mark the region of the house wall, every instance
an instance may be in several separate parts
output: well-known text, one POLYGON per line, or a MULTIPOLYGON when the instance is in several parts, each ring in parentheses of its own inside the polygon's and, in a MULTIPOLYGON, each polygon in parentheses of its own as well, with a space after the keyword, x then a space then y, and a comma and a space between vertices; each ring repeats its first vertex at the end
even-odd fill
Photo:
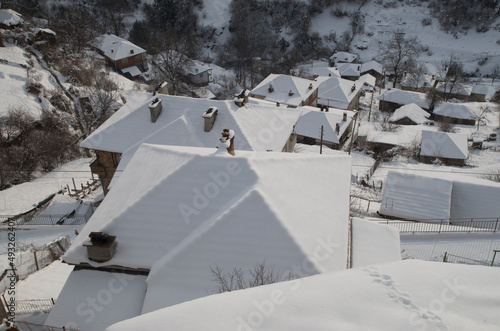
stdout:
POLYGON ((308 98, 305 105, 314 106, 318 105, 317 104, 318 93, 318 89, 316 89, 308 98))
POLYGON ((428 163, 430 164, 434 162, 437 159, 443 163, 444 164, 450 166, 464 166, 466 160, 462 159, 455 159, 443 158, 431 156, 424 156, 420 155, 420 161, 424 163, 428 163))
POLYGON ((208 84, 211 80, 211 70, 207 70, 196 74, 189 74, 188 77, 189 81, 194 84, 197 85, 204 85, 208 84))
POLYGON ((480 94, 472 93, 469 99, 470 102, 486 102, 485 96, 484 94, 480 94))
POLYGON ((96 151, 96 157, 94 161, 90 165, 92 173, 98 175, 100 181, 104 191, 105 196, 109 192, 109 185, 117 168, 119 162, 121 158, 121 153, 116 153, 104 151, 96 151))
POLYGON ((146 57, 146 53, 141 53, 139 54, 135 54, 123 59, 118 60, 114 62, 110 60, 115 67, 119 69, 122 69, 134 66, 137 66, 140 70, 144 71, 148 69, 147 59, 146 57))
POLYGON ((396 124, 401 125, 416 125, 418 124, 412 121, 412 120, 407 117, 405 117, 396 121, 392 121, 390 122, 396 124))
POLYGON ((403 105, 387 101, 383 100, 379 100, 379 110, 384 111, 390 112, 394 112, 394 111, 402 106, 404 106, 403 105))
POLYGON ((434 120, 437 121, 442 122, 455 124, 470 125, 474 126, 476 122, 474 119, 462 119, 450 117, 445 116, 437 114, 434 114, 434 120))

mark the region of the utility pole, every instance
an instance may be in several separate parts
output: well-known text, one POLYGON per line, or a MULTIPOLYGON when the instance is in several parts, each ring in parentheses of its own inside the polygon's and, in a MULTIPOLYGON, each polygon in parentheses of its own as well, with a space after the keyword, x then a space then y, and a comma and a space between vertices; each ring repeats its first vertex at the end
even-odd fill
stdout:
POLYGON ((372 107, 373 103, 373 99, 375 92, 376 88, 374 86, 374 90, 372 92, 370 107, 369 112, 368 122, 370 122, 371 116, 372 107))
POLYGON ((322 154, 323 138, 323 124, 321 127, 320 142, 320 154, 322 154))

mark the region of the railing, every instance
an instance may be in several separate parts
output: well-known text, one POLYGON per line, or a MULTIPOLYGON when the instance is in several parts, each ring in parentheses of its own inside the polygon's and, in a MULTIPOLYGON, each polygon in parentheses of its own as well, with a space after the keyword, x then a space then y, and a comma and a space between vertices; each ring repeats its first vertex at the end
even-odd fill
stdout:
POLYGON ((79 331, 76 329, 61 327, 48 326, 39 324, 24 322, 20 321, 16 321, 15 323, 17 327, 18 327, 20 331, 79 331))
POLYGON ((427 233, 431 232, 435 233, 458 232, 490 232, 495 233, 500 230, 500 218, 493 219, 489 218, 487 219, 464 219, 444 220, 446 219, 438 220, 413 220, 409 221, 391 220, 381 221, 380 223, 389 225, 397 228, 402 233, 427 233))
POLYGON ((71 216, 63 215, 49 215, 45 216, 24 216, 20 217, 8 216, 0 216, 0 223, 3 225, 16 226, 39 225, 79 225, 86 224, 90 216, 88 215, 75 215, 71 216))
POLYGON ((500 265, 494 263, 494 258, 491 262, 487 261, 483 261, 470 258, 468 258, 456 255, 445 252, 444 259, 443 257, 443 262, 456 263, 461 264, 476 265, 489 266, 500 267, 500 265))
POLYGON ((54 299, 47 299, 43 300, 15 300, 16 306, 16 313, 23 314, 28 314, 38 312, 49 312, 52 308, 55 303, 54 299))

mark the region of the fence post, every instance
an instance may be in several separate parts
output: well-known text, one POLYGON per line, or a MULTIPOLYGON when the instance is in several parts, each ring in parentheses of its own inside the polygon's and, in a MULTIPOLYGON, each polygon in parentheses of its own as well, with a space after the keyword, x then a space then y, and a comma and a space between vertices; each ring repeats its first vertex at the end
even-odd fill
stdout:
POLYGON ((441 219, 440 224, 439 230, 438 233, 440 233, 442 228, 443 220, 444 219, 441 219))
POLYGON ((497 218, 495 226, 493 233, 497 233, 496 232, 498 226, 499 218, 497 218))
POLYGON ((447 253, 446 251, 443 258, 443 262, 447 262, 447 253))
POLYGON ((491 266, 495 265, 494 264, 495 259, 497 251, 498 252, 500 252, 500 250, 494 250, 494 253, 490 267, 491 266))
POLYGON ((35 264, 38 272, 40 270, 39 267, 37 257, 36 250, 34 250, 34 256, 35 264))

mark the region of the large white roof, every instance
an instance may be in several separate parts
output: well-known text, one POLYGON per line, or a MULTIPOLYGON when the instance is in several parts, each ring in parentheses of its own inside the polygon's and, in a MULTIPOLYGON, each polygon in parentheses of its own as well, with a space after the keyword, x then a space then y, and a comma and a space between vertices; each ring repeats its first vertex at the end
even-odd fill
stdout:
POLYGON ((360 76, 361 64, 345 63, 339 63, 335 64, 335 66, 338 70, 341 76, 344 77, 358 77, 360 76))
POLYGON ((110 34, 105 34, 93 40, 93 45, 104 53, 104 55, 114 61, 144 53, 147 51, 129 41, 114 35, 110 34))
POLYGON ((260 152, 239 152, 233 157, 224 151, 216 152, 212 149, 142 145, 100 206, 63 257, 64 261, 73 264, 87 263, 94 266, 121 266, 134 269, 151 269, 148 281, 148 292, 143 312, 157 309, 157 296, 162 295, 161 305, 167 306, 213 293, 215 285, 211 280, 210 266, 217 265, 227 270, 236 267, 247 269, 262 261, 282 272, 307 260, 308 274, 344 269, 346 264, 351 159, 346 155, 320 155, 260 152), (101 231, 117 236, 118 247, 114 256, 109 262, 98 263, 88 260, 84 245, 85 236, 93 231, 101 231), (329 253, 320 259, 313 257, 321 242, 329 243, 329 253))
POLYGON ((389 120, 391 122, 395 122, 404 118, 407 118, 417 124, 421 124, 429 118, 430 114, 417 105, 413 103, 402 106, 394 111, 392 115, 389 120))
POLYGON ((276 107, 272 104, 254 101, 241 108, 237 107, 233 101, 221 101, 163 95, 154 96, 148 95, 135 101, 131 100, 85 140, 81 143, 82 147, 113 152, 122 153, 131 148, 135 149, 143 142, 166 145, 202 147, 216 147, 223 129, 228 128, 232 129, 236 132, 235 145, 235 150, 281 151, 285 145, 300 115, 298 110, 276 107), (210 107, 218 107, 218 113, 214 126, 210 132, 205 132, 203 114, 210 107), (155 98, 159 98, 162 102, 162 112, 155 123, 151 122, 148 104, 155 98))
POLYGON ((259 96, 264 96, 266 101, 276 102, 296 107, 301 105, 302 101, 306 100, 311 94, 315 92, 319 85, 319 82, 294 76, 275 74, 271 74, 267 77, 251 91, 251 94, 259 96))
POLYGON ((336 52, 329 58, 332 60, 336 63, 339 62, 353 62, 358 56, 355 54, 350 53, 341 51, 342 52, 336 52))
POLYGON ((408 172, 389 171, 383 191, 383 195, 380 207, 381 214, 397 218, 416 220, 422 220, 437 221, 450 219, 450 205, 452 190, 452 181, 445 179, 434 178, 416 175, 408 172))
POLYGON ((443 102, 438 104, 435 108, 433 112, 434 114, 448 117, 452 118, 463 119, 475 120, 476 116, 473 110, 469 107, 467 103, 457 103, 443 102))
POLYGON ((420 155, 425 156, 453 159, 462 159, 464 160, 468 158, 468 149, 467 136, 464 134, 459 134, 424 130, 422 133, 422 139, 420 155))
POLYGON ((321 126, 323 126, 323 140, 326 142, 339 143, 339 139, 351 123, 354 115, 352 111, 330 108, 328 112, 323 112, 318 109, 314 109, 311 107, 302 107, 303 112, 295 127, 296 133, 303 136, 320 139, 321 133, 321 126), (336 124, 339 123, 339 134, 336 133, 336 124), (343 115, 345 112, 347 116, 347 121, 343 121, 343 115))
POLYGON ((371 70, 373 70, 378 73, 383 74, 384 72, 383 65, 376 61, 374 61, 373 60, 362 64, 360 72, 363 73, 365 73, 371 70))
POLYGON ((221 331, 246 330, 272 331, 309 330, 383 330, 387 331, 448 330, 480 330, 489 331, 498 330, 500 326, 498 279, 500 271, 496 268, 414 260, 406 260, 310 277, 296 281, 280 283, 211 296, 161 310, 113 325, 106 331, 160 330, 166 327, 173 330, 217 330, 221 331))
POLYGON ((413 103, 424 109, 429 109, 428 101, 426 99, 426 94, 424 93, 415 92, 396 89, 391 89, 376 98, 379 100, 404 105, 408 104, 413 103))
POLYGON ((347 109, 350 103, 358 94, 362 84, 335 76, 334 77, 330 77, 323 81, 319 87, 318 92, 318 103, 323 105, 327 105, 336 108, 343 109, 347 109))

